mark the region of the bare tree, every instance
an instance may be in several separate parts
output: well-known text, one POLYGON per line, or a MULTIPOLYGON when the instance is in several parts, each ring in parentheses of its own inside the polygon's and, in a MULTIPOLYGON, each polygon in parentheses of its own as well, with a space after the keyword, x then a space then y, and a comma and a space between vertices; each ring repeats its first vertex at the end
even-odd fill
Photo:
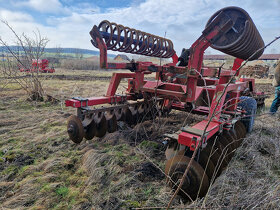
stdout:
POLYGON ((19 35, 14 30, 7 21, 1 20, 2 24, 4 24, 12 33, 15 39, 15 43, 17 47, 13 47, 8 44, 1 36, 0 39, 0 43, 4 48, 3 56, 0 68, 1 73, 5 79, 11 80, 19 84, 21 88, 25 90, 31 100, 43 100, 44 93, 43 89, 40 75, 39 66, 40 59, 44 53, 45 48, 49 40, 41 35, 39 30, 34 31, 34 38, 29 37, 25 34, 19 35))

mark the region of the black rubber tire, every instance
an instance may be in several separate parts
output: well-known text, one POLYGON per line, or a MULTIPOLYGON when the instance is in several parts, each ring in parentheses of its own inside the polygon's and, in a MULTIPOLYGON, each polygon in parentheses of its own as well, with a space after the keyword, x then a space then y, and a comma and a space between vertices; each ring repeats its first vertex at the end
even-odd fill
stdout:
POLYGON ((253 129, 254 122, 257 110, 257 103, 255 99, 251 97, 243 96, 240 97, 240 101, 238 104, 242 109, 246 111, 245 115, 247 116, 243 118, 242 121, 245 126, 248 133, 250 133, 253 129))

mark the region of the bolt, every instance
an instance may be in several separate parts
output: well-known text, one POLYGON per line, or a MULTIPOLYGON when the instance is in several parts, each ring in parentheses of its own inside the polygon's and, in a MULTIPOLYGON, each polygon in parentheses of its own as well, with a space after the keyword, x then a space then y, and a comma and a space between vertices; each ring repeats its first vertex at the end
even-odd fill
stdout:
POLYGON ((68 129, 67 130, 68 133, 73 134, 74 133, 74 129, 73 125, 70 125, 68 129))

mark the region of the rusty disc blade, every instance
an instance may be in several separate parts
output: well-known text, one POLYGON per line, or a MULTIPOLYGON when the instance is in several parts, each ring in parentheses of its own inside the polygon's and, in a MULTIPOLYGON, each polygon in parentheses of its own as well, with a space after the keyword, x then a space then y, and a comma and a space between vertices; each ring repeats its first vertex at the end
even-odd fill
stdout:
POLYGON ((133 106, 128 108, 131 110, 133 125, 134 125, 138 123, 139 116, 138 111, 138 106, 133 106))
POLYGON ((243 132, 240 128, 240 123, 239 125, 238 121, 234 124, 233 128, 236 134, 237 139, 239 140, 243 138, 243 132))
POLYGON ((234 140, 235 148, 238 148, 241 142, 240 139, 238 139, 236 131, 232 128, 231 128, 228 133, 229 133, 229 134, 234 140))
POLYGON ((144 103, 144 119, 147 120, 151 119, 152 117, 150 109, 151 107, 148 103, 144 103))
POLYGON ((96 136, 98 137, 102 137, 106 134, 107 130, 107 123, 106 119, 104 115, 104 113, 98 113, 94 118, 94 119, 96 126, 96 136))
POLYGON ((228 131, 223 131, 223 132, 220 136, 219 138, 221 139, 221 143, 227 144, 226 148, 228 148, 228 152, 227 154, 229 157, 230 160, 233 156, 235 151, 235 139, 230 135, 229 135, 228 131))
POLYGON ((246 137, 246 133, 247 133, 245 125, 244 125, 240 120, 236 122, 235 125, 234 129, 237 131, 239 131, 240 135, 240 138, 245 138, 246 137))
POLYGON ((75 143, 77 143, 77 144, 81 142, 84 136, 84 128, 81 121, 77 116, 73 115, 71 115, 68 119, 67 127, 67 131, 70 139, 75 143))
POLYGON ((111 133, 115 132, 117 129, 117 121, 116 117, 114 113, 109 113, 111 114, 106 114, 107 128, 108 132, 111 133))
MULTIPOLYGON (((195 161, 193 161, 189 171, 183 183, 180 193, 181 194, 186 196, 185 193, 186 193, 194 200, 198 197, 203 197, 207 192, 209 187, 209 183, 208 178, 205 172, 201 166, 195 161)), ((168 180, 168 184, 174 189, 176 189, 179 184, 186 169, 190 161, 190 158, 182 155, 177 155, 172 158, 166 162, 165 171, 166 175, 167 175, 171 178, 169 179, 168 180)))
POLYGON ((118 121, 125 121, 125 114, 123 108, 118 108, 120 109, 115 110, 115 114, 117 122, 118 121))
POLYGON ((205 171, 208 177, 209 181, 211 180, 213 175, 215 171, 215 166, 211 160, 211 159, 205 152, 201 151, 199 156, 199 160, 198 162, 202 167, 205 171))
POLYGON ((145 105, 144 104, 140 104, 140 105, 137 110, 138 114, 138 121, 140 121, 140 122, 144 120, 145 112, 145 105))
MULTIPOLYGON (((210 157, 211 160, 215 166, 215 171, 217 171, 217 176, 220 175, 223 169, 224 168, 225 168, 227 164, 224 158, 225 157, 220 155, 222 155, 222 150, 219 148, 218 148, 216 143, 214 144, 215 139, 216 137, 208 140, 207 145, 202 151, 205 152, 208 157, 210 157)), ((217 138, 216 142, 219 140, 217 138)))
POLYGON ((94 139, 93 138, 96 134, 97 130, 96 125, 94 120, 92 120, 92 122, 87 126, 85 134, 85 138, 88 140, 94 139))
POLYGON ((125 107, 123 111, 124 113, 125 122, 129 125, 133 125, 134 122, 131 110, 127 107, 126 108, 125 107))
MULTIPOLYGON (((220 167, 221 171, 220 172, 227 166, 229 161, 229 157, 227 155, 227 151, 228 151, 223 145, 222 143, 221 145, 220 138, 218 137, 215 143, 214 147, 215 151, 218 155, 219 157, 217 166, 220 167)), ((214 145, 214 142, 213 143, 214 145)))

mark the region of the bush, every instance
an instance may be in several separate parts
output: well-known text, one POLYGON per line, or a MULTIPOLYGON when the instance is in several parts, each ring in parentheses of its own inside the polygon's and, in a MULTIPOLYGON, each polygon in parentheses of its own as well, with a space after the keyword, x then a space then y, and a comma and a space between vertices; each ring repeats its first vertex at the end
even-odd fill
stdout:
POLYGON ((71 70, 98 70, 99 68, 99 61, 95 60, 81 59, 65 59, 61 60, 61 66, 59 67, 71 70))

